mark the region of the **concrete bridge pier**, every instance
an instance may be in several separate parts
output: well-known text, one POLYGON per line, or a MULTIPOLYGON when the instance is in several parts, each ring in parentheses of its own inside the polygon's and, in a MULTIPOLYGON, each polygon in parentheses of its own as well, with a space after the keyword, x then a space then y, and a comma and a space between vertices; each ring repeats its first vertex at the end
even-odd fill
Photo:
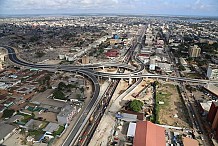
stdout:
POLYGON ((130 76, 129 81, 129 85, 131 85, 133 81, 133 80, 130 76))
POLYGON ((169 78, 166 78, 166 82, 168 82, 169 78))

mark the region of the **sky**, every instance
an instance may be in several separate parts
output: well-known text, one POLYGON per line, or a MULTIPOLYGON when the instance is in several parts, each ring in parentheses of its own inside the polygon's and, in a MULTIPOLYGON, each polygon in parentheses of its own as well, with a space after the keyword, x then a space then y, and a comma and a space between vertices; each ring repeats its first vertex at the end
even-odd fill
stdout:
POLYGON ((152 14, 157 15, 179 15, 202 16, 218 16, 218 0, 0 0, 0 15, 9 15, 32 14, 90 14, 100 13, 105 14, 133 14, 148 15, 152 14))

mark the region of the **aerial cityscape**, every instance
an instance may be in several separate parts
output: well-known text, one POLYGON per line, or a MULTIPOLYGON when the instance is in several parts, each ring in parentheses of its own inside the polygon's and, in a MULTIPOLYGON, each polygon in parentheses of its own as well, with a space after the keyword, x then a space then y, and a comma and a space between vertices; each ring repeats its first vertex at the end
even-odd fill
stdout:
POLYGON ((63 0, 0 0, 0 146, 132 146, 218 146, 218 1, 214 0, 159 0, 155 1, 149 0, 63 0))

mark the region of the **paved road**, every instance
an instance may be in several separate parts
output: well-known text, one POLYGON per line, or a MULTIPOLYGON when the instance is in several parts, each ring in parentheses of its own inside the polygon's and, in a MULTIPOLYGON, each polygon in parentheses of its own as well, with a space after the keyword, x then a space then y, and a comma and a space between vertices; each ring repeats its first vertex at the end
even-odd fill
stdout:
MULTIPOLYGON (((98 72, 89 69, 90 66, 66 66, 54 65, 38 64, 34 64, 23 61, 18 59, 15 52, 13 48, 7 46, 3 46, 8 52, 8 56, 10 60, 16 64, 23 66, 34 68, 38 68, 47 70, 57 68, 55 69, 65 71, 72 72, 76 72, 84 75, 91 79, 93 83, 94 87, 94 91, 92 99, 81 115, 77 122, 68 136, 66 140, 63 144, 63 146, 68 146, 72 144, 77 138, 81 131, 83 126, 85 125, 94 109, 94 105, 100 100, 99 94, 100 88, 97 78, 94 76, 98 76, 110 78, 140 78, 144 77, 145 78, 152 78, 167 79, 171 80, 188 82, 197 83, 218 83, 218 81, 212 81, 200 79, 194 79, 179 77, 172 77, 163 75, 149 74, 142 74, 142 72, 141 72, 144 68, 144 67, 141 62, 140 64, 139 61, 136 56, 134 59, 139 63, 139 65, 138 69, 128 74, 120 73, 113 73, 115 74, 98 72)), ((133 68, 126 65, 119 65, 125 69, 127 69, 132 70, 133 68)), ((134 51, 131 52, 131 48, 130 50, 131 54, 127 56, 126 60, 127 60, 131 59, 128 57, 133 56, 134 56, 133 53, 134 51)), ((99 64, 99 66, 97 65, 94 67, 102 67, 102 64, 99 64)), ((133 48, 137 46, 139 44, 135 44, 133 48)), ((113 66, 113 64, 109 64, 109 66, 113 66)))
MULTIPOLYGON (((94 91, 93 96, 90 102, 85 109, 77 121, 75 125, 72 130, 68 136, 66 140, 63 144, 63 146, 68 146, 72 144, 77 138, 80 132, 78 131, 81 131, 81 127, 83 127, 84 123, 89 120, 89 116, 92 112, 94 106, 100 97, 99 98, 100 86, 96 77, 92 74, 86 71, 80 70, 76 70, 76 69, 74 70, 88 77, 93 82, 94 86, 94 91)), ((53 66, 45 65, 41 65, 33 64, 25 62, 22 61, 17 58, 15 53, 13 49, 9 47, 6 47, 6 48, 8 51, 8 55, 10 60, 15 63, 19 65, 30 67, 39 68, 43 68, 48 69, 53 68, 53 66)), ((71 70, 64 70, 67 71, 73 71, 71 70)))

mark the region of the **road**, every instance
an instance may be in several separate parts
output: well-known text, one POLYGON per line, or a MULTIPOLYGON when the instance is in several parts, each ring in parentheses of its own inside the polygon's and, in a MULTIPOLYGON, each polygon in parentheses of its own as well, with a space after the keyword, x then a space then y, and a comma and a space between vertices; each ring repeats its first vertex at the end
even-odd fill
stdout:
MULTIPOLYGON (((8 46, 3 46, 1 47, 6 49, 8 53, 8 58, 14 63, 23 66, 33 68, 37 68, 45 70, 52 70, 72 72, 80 73, 81 74, 88 77, 92 82, 94 87, 94 90, 92 99, 83 112, 79 118, 65 141, 62 146, 68 146, 73 144, 77 139, 84 125, 86 124, 94 110, 94 109, 97 104, 101 99, 101 97, 99 97, 100 86, 96 77, 96 76, 103 77, 111 79, 128 79, 130 78, 135 79, 139 79, 139 81, 143 78, 151 78, 178 81, 196 83, 200 83, 204 84, 211 83, 218 83, 218 81, 212 81, 201 79, 195 79, 180 77, 179 75, 175 76, 171 76, 154 74, 143 74, 142 71, 144 70, 144 66, 142 62, 137 58, 137 53, 134 54, 136 48, 140 49, 141 46, 140 42, 142 39, 142 33, 138 39, 137 37, 137 42, 133 42, 133 44, 129 51, 126 55, 122 64, 106 63, 102 63, 91 65, 82 65, 78 66, 64 65, 57 65, 37 64, 29 63, 21 60, 17 58, 16 54, 14 49, 8 46), (91 69, 95 68, 100 68, 102 67, 119 67, 120 71, 117 72, 119 73, 108 73, 98 72, 91 69), (137 68, 127 65, 129 61, 131 58, 135 60, 138 64, 137 68), (132 72, 124 74, 123 71, 125 70, 129 70, 132 72)), ((131 89, 134 87, 132 85, 131 89)))

